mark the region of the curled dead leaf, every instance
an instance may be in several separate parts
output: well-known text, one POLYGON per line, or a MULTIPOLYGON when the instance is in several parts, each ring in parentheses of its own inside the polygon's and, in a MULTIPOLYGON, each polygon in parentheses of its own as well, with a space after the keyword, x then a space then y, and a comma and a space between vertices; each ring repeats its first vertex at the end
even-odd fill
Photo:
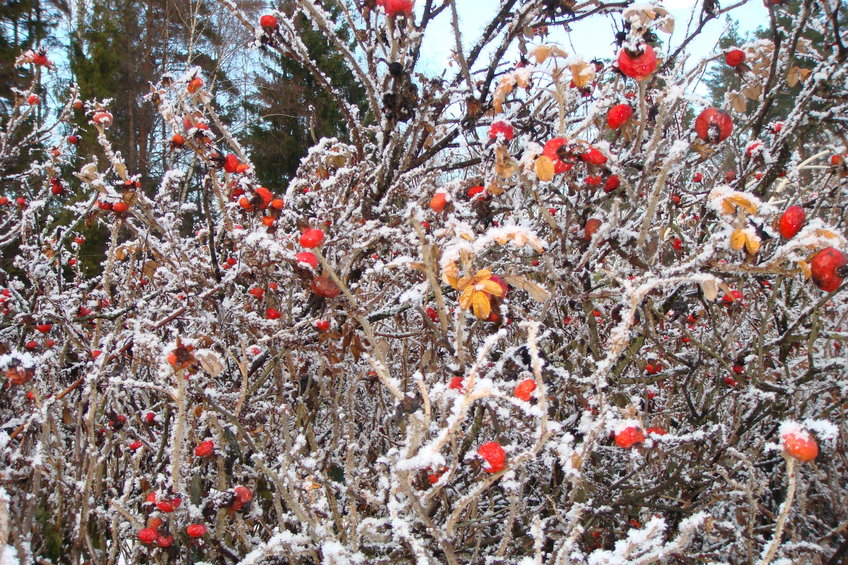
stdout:
POLYGON ((554 162, 548 157, 543 155, 537 158, 534 164, 534 169, 539 180, 543 182, 550 182, 554 177, 554 162))
POLYGON ((737 251, 741 249, 745 246, 747 238, 745 234, 742 230, 737 229, 731 234, 730 241, 730 246, 732 250, 737 251))

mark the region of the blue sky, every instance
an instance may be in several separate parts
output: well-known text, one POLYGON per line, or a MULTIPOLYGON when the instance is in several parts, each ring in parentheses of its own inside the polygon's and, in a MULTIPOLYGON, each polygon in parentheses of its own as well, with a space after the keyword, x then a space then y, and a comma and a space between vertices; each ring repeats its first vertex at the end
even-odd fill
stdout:
MULTIPOLYGON (((614 35, 613 18, 609 16, 597 16, 582 21, 575 25, 569 37, 560 31, 551 34, 548 41, 559 43, 568 54, 581 56, 587 60, 595 58, 612 58, 614 52, 613 39, 614 35)), ((449 10, 445 10, 428 30, 421 69, 428 73, 438 74, 448 64, 453 40, 449 17, 449 10)), ((464 42, 466 47, 474 42, 487 21, 493 16, 500 2, 496 0, 457 0, 464 42)), ((700 14, 701 0, 667 0, 658 4, 669 10, 675 18, 675 31, 670 40, 664 35, 667 46, 674 48, 683 41, 693 8, 700 14)), ((740 33, 745 33, 765 24, 769 18, 761 0, 749 0, 744 4, 731 12, 732 17, 740 22, 740 33)), ((701 36, 689 44, 688 51, 699 57, 708 55, 715 50, 717 43, 727 26, 727 18, 723 17, 707 24, 701 36)), ((731 5, 731 0, 719 0, 724 5, 731 5)))

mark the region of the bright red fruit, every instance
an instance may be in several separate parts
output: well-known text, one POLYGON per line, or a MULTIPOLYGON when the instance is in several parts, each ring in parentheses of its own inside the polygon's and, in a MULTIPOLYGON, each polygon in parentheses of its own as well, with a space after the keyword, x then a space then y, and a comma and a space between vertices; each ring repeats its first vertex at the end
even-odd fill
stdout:
POLYGON ((660 427, 651 427, 646 429, 646 433, 650 435, 660 435, 658 436, 666 435, 668 432, 664 429, 660 427))
POLYGON ((732 67, 736 67, 742 63, 746 60, 746 56, 745 52, 739 49, 734 49, 729 51, 725 55, 725 60, 728 65, 732 67))
POLYGON ((628 104, 619 104, 613 107, 608 111, 607 122, 608 126, 612 129, 617 129, 626 123, 633 116, 634 112, 633 108, 628 104))
POLYGON ((0 197, 0 205, 6 205, 10 202, 9 201, 8 197, 4 196, 0 197))
POLYGON ((430 207, 433 211, 438 213, 443 211, 447 203, 447 194, 442 192, 437 192, 432 198, 430 202, 430 207))
POLYGON ((712 143, 718 143, 729 137, 733 129, 733 123, 730 115, 726 111, 712 107, 709 107, 702 111, 696 119, 695 124, 695 130, 698 137, 707 142, 712 143))
POLYGON ((547 141, 543 149, 543 155, 549 157, 554 163, 554 172, 557 174, 561 174, 571 169, 573 165, 565 162, 560 159, 558 152, 561 147, 567 143, 566 139, 561 137, 557 137, 547 141))
POLYGON ((97 124, 104 128, 108 128, 112 125, 113 119, 111 113, 104 111, 98 111, 93 115, 92 119, 93 123, 97 124))
POLYGON ((845 277, 848 276, 848 268, 846 268, 848 261, 842 252, 832 247, 829 247, 817 253, 810 264, 813 283, 821 289, 827 292, 835 291, 842 283, 845 277))
POLYGON ((817 457, 819 449, 816 441, 808 431, 804 430, 786 432, 781 439, 783 447, 786 453, 800 462, 805 463, 813 460, 817 457))
POLYGON ((197 445, 195 449, 195 455, 199 457, 205 457, 213 453, 215 448, 214 442, 210 440, 206 440, 197 445))
POLYGON ((202 524, 192 524, 186 527, 186 531, 187 535, 193 538, 197 538, 201 537, 206 534, 207 528, 202 524))
POLYGON ((403 13, 407 15, 411 15, 413 7, 414 0, 385 0, 383 5, 387 15, 392 16, 399 13, 403 13))
POLYGON ((620 186, 620 178, 616 175, 611 175, 607 180, 604 187, 604 191, 608 193, 613 191, 620 186))
POLYGON ((478 446, 477 453, 486 463, 483 468, 488 473, 496 473, 502 470, 505 466, 506 455, 500 444, 494 441, 490 441, 478 446))
POLYGON ((250 295, 257 299, 262 299, 262 298, 264 294, 264 289, 260 287, 252 287, 248 292, 250 295))
POLYGON ((314 248, 320 246, 324 239, 324 233, 320 230, 311 228, 304 231, 301 236, 299 241, 301 246, 308 248, 314 248))
POLYGON ((174 543, 174 537, 170 535, 159 535, 156 541, 157 545, 164 548, 169 547, 174 543))
POLYGON ((698 172, 696 172, 693 176, 692 180, 697 183, 701 183, 703 181, 703 177, 702 173, 698 172))
POLYGON ((640 81, 645 79, 653 73, 657 66, 657 58, 654 50, 648 43, 641 46, 641 54, 637 52, 635 53, 623 48, 619 53, 617 59, 619 70, 625 75, 640 81))
POLYGON ((129 207, 127 203, 122 201, 118 201, 113 204, 112 209, 114 212, 118 213, 122 213, 127 211, 129 207))
POLYGON ((599 150, 595 148, 591 148, 588 152, 582 154, 582 159, 586 162, 590 164, 597 165, 604 165, 607 161, 607 157, 599 150))
POLYGON ((298 263, 306 264, 313 269, 317 268, 318 262, 317 257, 313 253, 307 252, 300 252, 294 257, 298 263))
POLYGON ((193 94, 199 91, 202 87, 204 83, 201 77, 195 77, 188 83, 187 87, 187 91, 193 94))
POLYGON ((36 326, 37 331, 38 331, 43 334, 49 332, 52 328, 52 324, 40 324, 36 326))
POLYGON ((463 383, 464 379, 460 376, 453 376, 449 382, 448 388, 454 390, 463 390, 463 383))
POLYGON ((743 295, 741 291, 737 290, 731 290, 730 292, 725 294, 722 299, 725 304, 728 305, 732 304, 737 301, 741 301, 743 299, 743 295))
POLYGON ((533 392, 536 388, 536 383, 534 379, 529 378, 520 382, 514 389, 513 393, 515 397, 521 400, 525 401, 529 401, 533 392))
POLYGON ((508 141, 514 139, 514 130, 512 126, 506 122, 502 121, 499 121, 492 124, 489 131, 489 135, 490 139, 496 139, 500 133, 508 141))
POLYGON ((476 196, 485 193, 485 187, 481 186, 473 186, 468 189, 467 194, 468 199, 472 199, 476 196))
POLYGON ((316 328, 320 331, 326 331, 330 329, 330 322, 326 320, 320 320, 315 323, 316 328))
POLYGON ((431 321, 436 322, 438 321, 438 312, 432 307, 428 307, 425 311, 426 314, 431 321))
POLYGON ((645 438, 643 431, 637 427, 631 426, 626 428, 615 434, 615 441, 618 446, 624 448, 629 448, 636 444, 643 442, 645 438))
POLYGON ((277 18, 274 15, 267 14, 260 17, 260 26, 263 28, 273 28, 271 29, 277 28, 278 24, 277 18))
POLYGON ((140 541, 145 544, 151 544, 155 542, 158 536, 158 534, 156 530, 152 528, 145 528, 138 531, 137 536, 140 541))
POLYGON ((267 319, 273 320, 278 319, 282 316, 281 315, 279 311, 272 307, 268 307, 266 311, 266 315, 267 319))
POLYGON ((785 239, 791 239, 805 226, 806 216, 804 209, 801 206, 793 205, 784 212, 779 219, 778 230, 781 236, 785 239))
POLYGON ((239 158, 234 154, 230 153, 225 157, 224 164, 224 170, 229 173, 235 173, 237 168, 239 164, 239 158))

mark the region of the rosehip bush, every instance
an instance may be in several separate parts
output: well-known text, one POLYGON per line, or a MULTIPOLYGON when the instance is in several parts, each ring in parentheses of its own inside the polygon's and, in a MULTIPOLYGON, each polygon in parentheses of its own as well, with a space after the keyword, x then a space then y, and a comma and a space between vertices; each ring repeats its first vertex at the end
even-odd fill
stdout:
MULTIPOLYGON (((310 149, 283 195, 261 186, 249 156, 212 101, 209 78, 193 67, 150 87, 172 163, 149 193, 111 145, 109 101, 69 99, 48 124, 34 121, 25 91, 4 125, 0 153, 0 375, 0 551, 5 562, 140 563, 623 563, 680 562, 837 563, 845 559, 846 496, 846 264, 844 135, 848 101, 845 6, 811 0, 795 15, 776 2, 766 9, 793 21, 789 28, 770 18, 774 38, 737 46, 743 57, 719 51, 700 57, 685 50, 703 26, 693 26, 682 42, 670 39, 671 16, 659 6, 577 5, 570 10, 547 0, 505 0, 477 39, 438 77, 421 73, 426 28, 451 14, 452 3, 388 0, 346 6, 352 41, 338 31, 318 1, 296 0, 293 13, 245 14, 233 3, 221 2, 222 15, 255 36, 255 47, 299 61, 337 102, 350 136, 320 140, 310 149), (342 56, 370 100, 366 110, 351 106, 311 59, 295 19, 307 17, 342 56), (566 53, 568 28, 608 18, 623 30, 614 54, 566 53), (43 151, 65 139, 71 112, 84 112, 107 161, 72 160, 63 150, 43 151), (79 267, 82 225, 99 225, 110 234, 100 273, 88 276, 79 267), (697 85, 707 67, 730 65, 738 77, 721 108, 701 98, 697 85), (24 176, 6 165, 24 154, 34 159, 24 176), (812 30, 822 42, 801 41, 812 30)), ((18 64, 40 65, 30 52, 18 64)), ((708 21, 723 7, 697 13, 708 21)))

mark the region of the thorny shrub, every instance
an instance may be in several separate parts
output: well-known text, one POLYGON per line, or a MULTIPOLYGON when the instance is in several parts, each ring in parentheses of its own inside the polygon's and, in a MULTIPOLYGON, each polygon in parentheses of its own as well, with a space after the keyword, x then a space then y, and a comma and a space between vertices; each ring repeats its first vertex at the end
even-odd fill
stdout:
MULTIPOLYGON (((147 195, 110 145, 108 101, 70 99, 54 124, 33 126, 31 93, 23 93, 0 138, 0 247, 11 265, 1 273, 3 386, 0 395, 0 546, 7 562, 134 563, 549 563, 840 562, 846 553, 846 315, 843 293, 846 175, 844 139, 848 89, 844 3, 806 0, 795 15, 770 2, 771 37, 697 60, 683 49, 707 21, 736 7, 703 6, 683 44, 659 47, 674 22, 660 6, 505 0, 472 47, 455 53, 454 75, 432 79, 416 72, 425 30, 437 17, 448 18, 460 38, 455 2, 378 2, 342 10, 356 43, 344 44, 318 1, 298 0, 293 12, 246 15, 232 3, 221 5, 256 34, 256 46, 299 59, 339 101, 351 140, 323 139, 309 152, 284 196, 258 186, 248 156, 220 119, 196 68, 155 85, 148 101, 158 106, 176 158, 157 188, 147 195), (366 114, 349 105, 309 60, 292 19, 301 12, 342 52, 371 101, 366 114), (615 60, 585 62, 552 41, 564 28, 601 15, 626 24, 615 60), (51 145, 73 111, 86 113, 109 162, 79 162, 65 141, 22 174, 6 174, 4 167, 33 147, 51 145), (106 225, 111 235, 101 275, 86 278, 77 261, 82 223, 106 225), (721 109, 710 109, 695 87, 708 65, 734 64, 739 77, 721 109), (777 100, 792 99, 780 123, 770 122, 777 100), (824 37, 819 45, 803 39, 809 29, 824 37)), ((52 73, 41 54, 26 53, 19 62, 52 73)))

